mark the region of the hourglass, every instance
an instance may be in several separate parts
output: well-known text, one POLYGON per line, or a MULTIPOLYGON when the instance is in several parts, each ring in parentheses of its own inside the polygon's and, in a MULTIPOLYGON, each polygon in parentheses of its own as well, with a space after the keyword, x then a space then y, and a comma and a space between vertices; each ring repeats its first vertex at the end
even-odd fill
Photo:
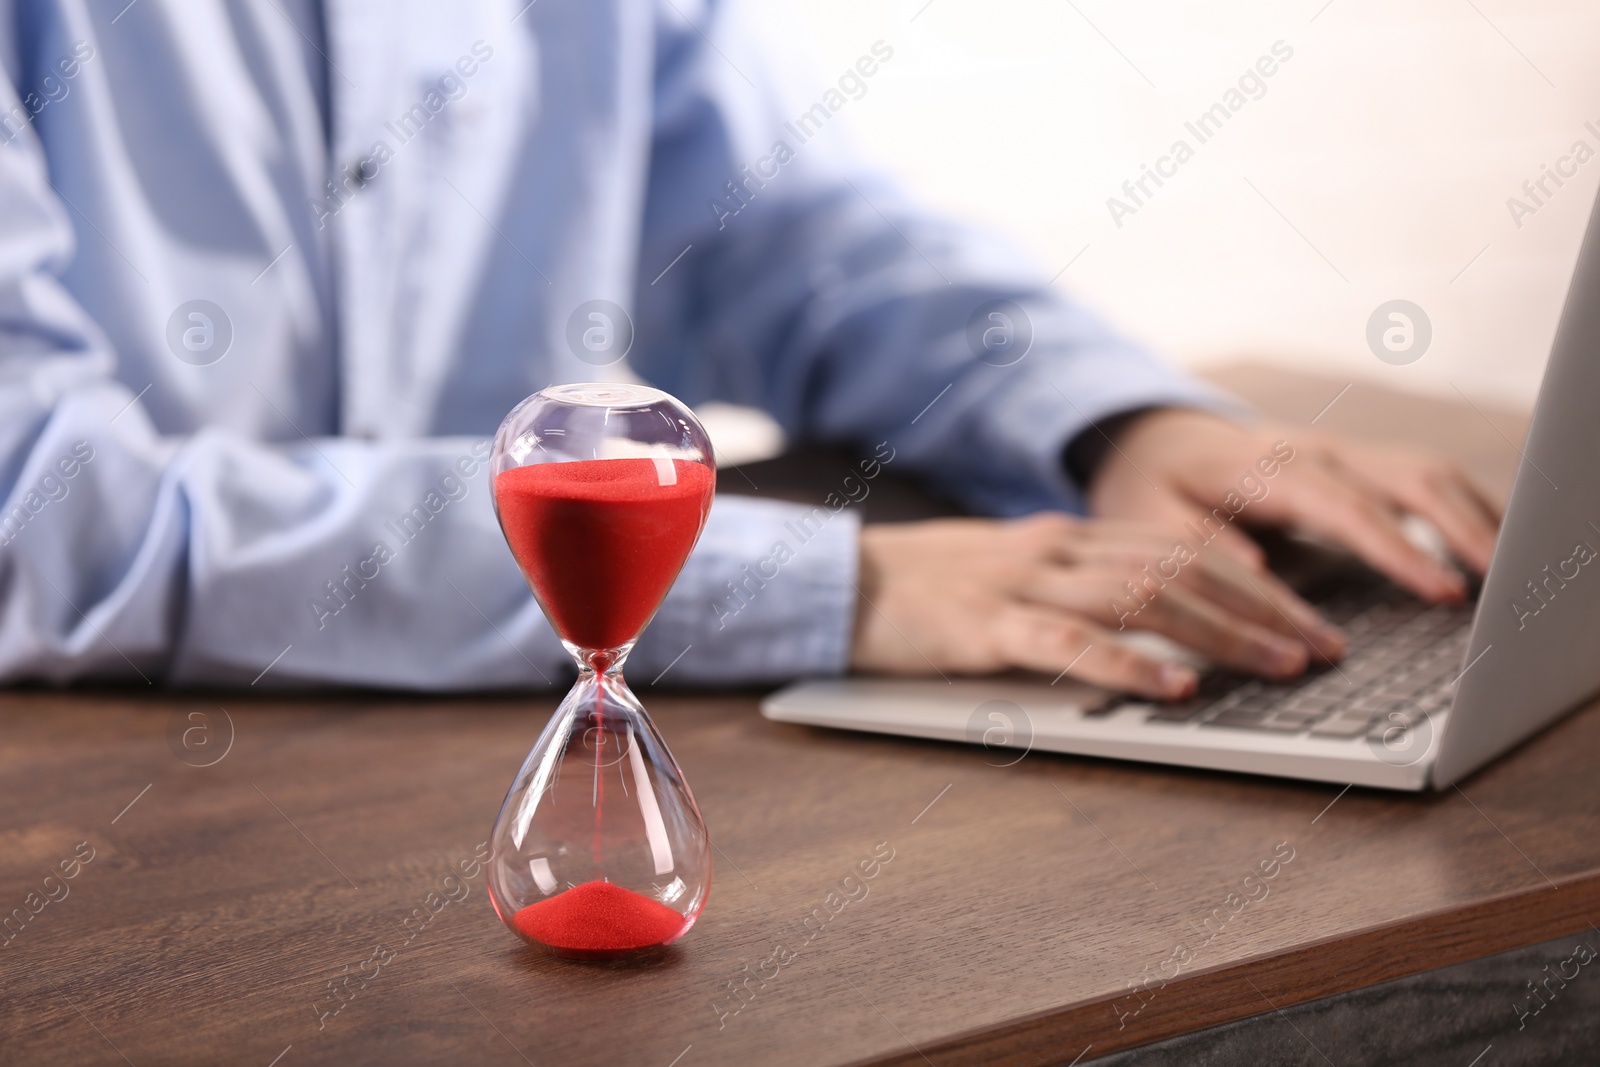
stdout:
POLYGON ((716 479, 712 450, 702 426, 686 407, 662 391, 623 383, 550 386, 512 409, 497 433, 490 463, 496 512, 509 546, 542 609, 579 667, 579 675, 514 778, 491 834, 493 853, 486 881, 500 921, 525 941, 559 956, 584 959, 620 958, 670 944, 691 929, 705 903, 711 876, 711 844, 688 785, 655 726, 622 677, 623 663, 698 540, 711 504, 716 479))

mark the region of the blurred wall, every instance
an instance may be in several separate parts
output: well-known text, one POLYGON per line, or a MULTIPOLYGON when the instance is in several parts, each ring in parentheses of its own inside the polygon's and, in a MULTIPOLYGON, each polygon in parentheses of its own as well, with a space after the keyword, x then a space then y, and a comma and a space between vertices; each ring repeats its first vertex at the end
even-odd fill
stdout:
POLYGON ((1421 0, 1403 5, 1370 0, 1131 4, 1102 0, 891 0, 760 0, 779 18, 799 27, 822 88, 881 37, 896 54, 841 115, 858 145, 932 205, 999 228, 1031 250, 1042 270, 1175 361, 1190 366, 1249 358, 1419 391, 1522 405, 1532 401, 1600 174, 1600 158, 1573 157, 1576 141, 1600 155, 1600 6, 1568 0, 1421 0), (1415 302, 1431 322, 1432 342, 1418 359, 1398 366, 1379 360, 1368 345, 1368 323, 1378 306, 1395 298, 1415 302), (1194 155, 1160 164, 1170 175, 1135 200, 1123 190, 1182 139, 1194 155), (1548 166, 1574 174, 1534 197, 1522 189, 1548 166), (1215 104, 1240 105, 1203 129, 1204 143, 1186 127, 1215 104), (1239 80, 1280 42, 1270 77, 1239 80), (1112 196, 1135 210, 1112 216, 1112 196))

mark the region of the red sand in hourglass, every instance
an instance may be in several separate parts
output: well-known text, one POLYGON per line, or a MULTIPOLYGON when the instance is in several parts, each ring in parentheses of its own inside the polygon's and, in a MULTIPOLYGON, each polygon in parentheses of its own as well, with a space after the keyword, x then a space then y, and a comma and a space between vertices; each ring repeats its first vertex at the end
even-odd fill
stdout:
POLYGON ((507 542, 557 630, 566 640, 586 650, 619 648, 636 637, 660 603, 698 537, 710 505, 715 473, 702 463, 680 460, 630 458, 535 464, 503 471, 495 479, 494 490, 507 542))
POLYGON ((557 950, 581 952, 611 952, 635 950, 663 945, 681 935, 692 923, 685 916, 648 897, 604 881, 590 881, 519 909, 513 919, 514 925, 525 936, 557 950))

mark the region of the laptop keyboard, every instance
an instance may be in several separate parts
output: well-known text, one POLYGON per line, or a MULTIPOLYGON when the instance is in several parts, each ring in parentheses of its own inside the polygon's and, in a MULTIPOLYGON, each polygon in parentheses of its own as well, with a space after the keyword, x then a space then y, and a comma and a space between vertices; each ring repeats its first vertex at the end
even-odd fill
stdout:
MULTIPOLYGON (((1447 606, 1426 604, 1392 585, 1377 581, 1346 583, 1328 597, 1311 598, 1327 618, 1343 629, 1349 641, 1346 657, 1336 666, 1315 667, 1291 683, 1276 683, 1229 671, 1215 671, 1204 675, 1194 698, 1153 707, 1146 719, 1153 724, 1185 724, 1331 738, 1371 737, 1381 741, 1384 732, 1449 708, 1471 630, 1473 605, 1447 606)), ((1135 701, 1126 697, 1105 707, 1103 715, 1135 701)))

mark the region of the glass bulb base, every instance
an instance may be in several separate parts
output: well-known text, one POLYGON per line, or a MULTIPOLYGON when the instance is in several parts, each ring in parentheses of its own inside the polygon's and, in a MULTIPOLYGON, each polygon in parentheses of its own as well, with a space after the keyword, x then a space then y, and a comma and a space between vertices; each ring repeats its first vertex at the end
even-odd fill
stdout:
POLYGON ((682 937, 697 919, 709 893, 712 865, 710 840, 683 775, 645 710, 624 682, 619 668, 625 648, 585 658, 613 664, 606 672, 584 668, 518 772, 490 836, 494 851, 487 878, 491 899, 502 923, 525 942, 558 957, 591 960, 618 959, 654 953, 682 937))

